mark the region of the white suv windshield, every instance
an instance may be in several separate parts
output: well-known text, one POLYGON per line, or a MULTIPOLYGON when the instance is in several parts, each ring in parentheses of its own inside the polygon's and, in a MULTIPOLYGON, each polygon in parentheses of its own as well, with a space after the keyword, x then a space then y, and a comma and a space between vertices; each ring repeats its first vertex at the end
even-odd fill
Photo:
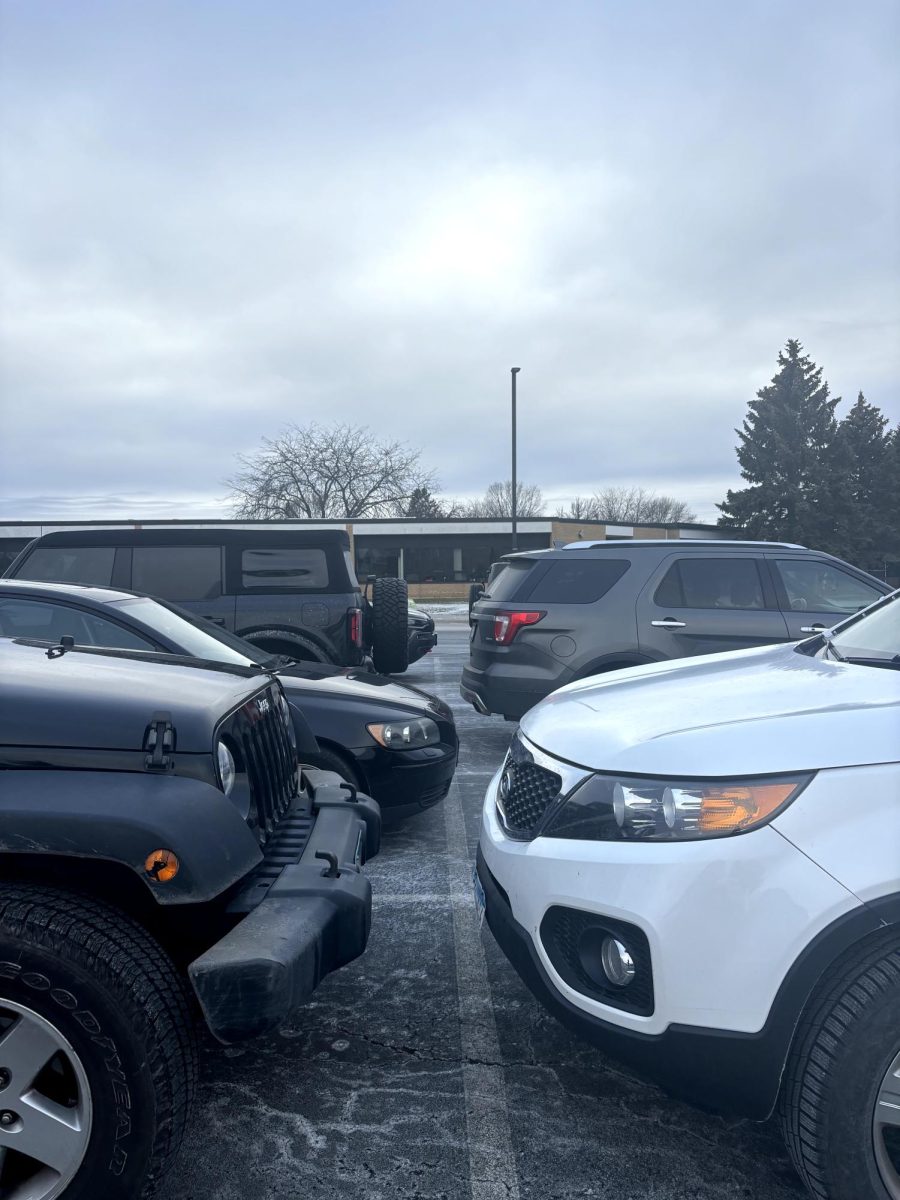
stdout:
POLYGON ((151 599, 137 598, 123 601, 116 606, 144 623, 151 629, 176 643, 184 654, 217 662, 246 666, 259 659, 252 659, 210 633, 186 620, 173 611, 151 599))
POLYGON ((841 655, 847 659, 896 660, 900 663, 900 595, 889 602, 879 606, 870 613, 850 623, 834 635, 831 641, 841 655))

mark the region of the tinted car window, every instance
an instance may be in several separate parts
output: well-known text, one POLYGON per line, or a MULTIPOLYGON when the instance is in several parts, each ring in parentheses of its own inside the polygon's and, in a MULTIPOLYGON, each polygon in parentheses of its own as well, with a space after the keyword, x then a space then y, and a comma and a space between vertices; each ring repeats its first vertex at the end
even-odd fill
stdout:
POLYGON ((785 589, 789 608, 794 611, 853 613, 875 601, 881 594, 878 590, 849 574, 827 563, 814 560, 786 559, 776 561, 775 565, 785 589))
POLYGON ((17 577, 42 582, 66 582, 102 586, 109 586, 111 582, 115 553, 114 547, 64 547, 38 546, 28 557, 17 572, 17 577))
POLYGON ((132 650, 152 651, 156 648, 152 643, 113 622, 83 610, 62 604, 23 598, 7 599, 0 599, 0 636, 13 637, 24 637, 57 642, 65 635, 72 636, 77 644, 132 650))
POLYGON ((517 560, 505 564, 489 585, 484 594, 484 598, 499 601, 506 601, 512 599, 517 590, 528 574, 536 565, 535 560, 517 560))
POLYGON ((328 588, 327 560, 323 549, 292 548, 245 549, 242 553, 242 583, 244 588, 257 588, 266 590, 283 589, 305 590, 328 588))
POLYGON ((681 559, 674 563, 656 590, 654 601, 657 606, 664 607, 706 609, 763 609, 765 605, 758 565, 753 559, 717 559, 681 559))
POLYGON ((213 599, 222 595, 221 551, 218 546, 142 547, 135 546, 133 550, 132 585, 134 590, 177 600, 194 600, 213 599))
POLYGON ((124 614, 144 623, 168 642, 173 643, 177 652, 218 662, 233 663, 244 666, 254 662, 259 663, 271 657, 256 647, 219 629, 215 626, 196 623, 152 599, 142 597, 122 601, 116 605, 124 614))
POLYGON ((520 591, 518 600, 539 603, 593 603, 606 594, 628 569, 629 560, 553 560, 543 572, 539 566, 534 572, 532 578, 520 591))

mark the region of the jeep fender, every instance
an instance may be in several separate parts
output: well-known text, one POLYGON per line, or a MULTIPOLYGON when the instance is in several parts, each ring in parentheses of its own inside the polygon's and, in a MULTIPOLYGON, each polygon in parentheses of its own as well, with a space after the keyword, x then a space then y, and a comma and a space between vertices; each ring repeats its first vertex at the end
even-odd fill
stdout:
POLYGON ((304 652, 310 657, 311 661, 320 662, 324 664, 338 664, 339 657, 328 640, 306 630, 302 632, 290 626, 281 626, 267 625, 254 628, 245 628, 238 631, 239 636, 255 645, 262 647, 262 641, 284 643, 286 653, 292 648, 297 650, 296 658, 301 658, 304 652))
POLYGON ((99 859, 122 864, 133 870, 161 906, 205 902, 219 895, 251 871, 263 858, 256 839, 237 808, 219 789, 209 783, 183 776, 117 772, 28 770, 0 771, 0 854, 99 859), (155 850, 172 849, 181 863, 175 878, 160 884, 145 869, 145 861, 155 850))

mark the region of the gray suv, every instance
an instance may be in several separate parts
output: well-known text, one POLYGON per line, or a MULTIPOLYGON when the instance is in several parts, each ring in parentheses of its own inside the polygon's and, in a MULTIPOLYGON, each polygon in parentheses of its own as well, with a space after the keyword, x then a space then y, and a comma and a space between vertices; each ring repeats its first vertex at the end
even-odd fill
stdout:
POLYGON ((577 543, 560 549, 512 554, 472 609, 470 660, 463 670, 460 694, 481 713, 498 713, 514 721, 550 692, 572 681, 603 672, 692 655, 700 655, 798 639, 832 625, 891 591, 887 584, 830 555, 790 544, 683 540, 577 543))

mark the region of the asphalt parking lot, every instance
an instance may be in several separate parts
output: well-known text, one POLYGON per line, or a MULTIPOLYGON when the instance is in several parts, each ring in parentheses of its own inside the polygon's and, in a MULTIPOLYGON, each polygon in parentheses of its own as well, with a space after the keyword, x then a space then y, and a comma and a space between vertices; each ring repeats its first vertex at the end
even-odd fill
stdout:
POLYGON ((671 1100, 574 1037, 543 1012, 502 957, 486 928, 479 931, 470 887, 482 795, 514 728, 497 718, 482 718, 460 700, 457 685, 468 642, 465 624, 439 628, 440 647, 403 677, 440 695, 455 706, 462 744, 459 770, 447 801, 385 836, 380 856, 367 868, 374 887, 374 921, 368 950, 362 959, 328 979, 308 1006, 277 1034, 239 1049, 204 1048, 200 1100, 190 1137, 164 1192, 170 1200, 323 1200, 338 1197, 502 1200, 592 1197, 613 1200, 797 1200, 803 1193, 774 1127, 720 1119, 671 1100))

